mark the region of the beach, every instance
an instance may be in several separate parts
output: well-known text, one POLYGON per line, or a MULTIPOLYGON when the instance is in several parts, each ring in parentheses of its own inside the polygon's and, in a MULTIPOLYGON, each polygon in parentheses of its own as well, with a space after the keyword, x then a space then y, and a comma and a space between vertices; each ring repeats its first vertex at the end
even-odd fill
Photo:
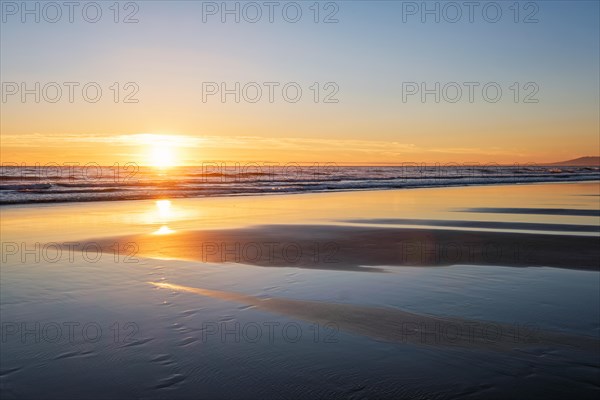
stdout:
POLYGON ((371 398, 503 398, 510 397, 545 398, 596 398, 600 391, 600 187, 598 181, 559 183, 507 184, 476 186, 194 198, 159 198, 139 200, 7 205, 0 208, 2 241, 1 292, 2 351, 0 377, 3 398, 161 398, 371 398))
POLYGON ((0 1, 0 400, 222 400, 321 399, 466 400, 482 399, 583 400, 600 397, 600 1, 267 1, 125 0, 103 1, 0 1))

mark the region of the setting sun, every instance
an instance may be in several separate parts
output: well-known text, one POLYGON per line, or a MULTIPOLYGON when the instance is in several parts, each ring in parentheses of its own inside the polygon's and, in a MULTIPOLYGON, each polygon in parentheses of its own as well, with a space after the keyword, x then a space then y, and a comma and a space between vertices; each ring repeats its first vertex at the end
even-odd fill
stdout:
POLYGON ((163 143, 158 143, 153 146, 151 155, 149 161, 150 161, 150 165, 161 168, 171 167, 175 164, 174 153, 173 149, 167 144, 163 143))
POLYGON ((178 137, 169 135, 147 134, 138 134, 139 141, 145 148, 145 164, 159 168, 166 168, 174 166, 178 164, 177 159, 177 155, 178 137))
POLYGON ((0 398, 105 400, 217 398, 228 399, 446 398, 551 400, 600 398, 600 0, 375 1, 363 0, 114 1, 0 0, 0 398))

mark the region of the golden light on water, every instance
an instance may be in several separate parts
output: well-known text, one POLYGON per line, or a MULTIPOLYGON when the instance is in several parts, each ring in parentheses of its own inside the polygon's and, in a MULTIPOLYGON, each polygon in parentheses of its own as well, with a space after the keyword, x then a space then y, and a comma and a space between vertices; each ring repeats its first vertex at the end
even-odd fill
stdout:
POLYGON ((157 200, 156 202, 156 206, 158 210, 160 217, 165 218, 169 218, 171 215, 171 201, 169 200, 157 200))
MULTIPOLYGON (((156 200, 156 206, 158 210, 158 215, 161 222, 166 224, 172 217, 171 204, 171 200, 156 200)), ((158 235, 163 235, 175 232, 166 225, 162 225, 157 231, 152 233, 158 235)))
POLYGON ((161 226, 158 230, 153 233, 156 235, 164 235, 169 234, 175 232, 169 228, 169 227, 165 225, 166 226, 161 226))
POLYGON ((178 231, 181 227, 186 225, 186 221, 189 221, 195 218, 199 218, 206 213, 202 210, 195 207, 186 207, 185 202, 162 198, 147 202, 145 206, 140 211, 136 220, 141 224, 147 226, 147 233, 156 234, 165 234, 178 231), (168 229, 162 228, 167 227, 168 229))

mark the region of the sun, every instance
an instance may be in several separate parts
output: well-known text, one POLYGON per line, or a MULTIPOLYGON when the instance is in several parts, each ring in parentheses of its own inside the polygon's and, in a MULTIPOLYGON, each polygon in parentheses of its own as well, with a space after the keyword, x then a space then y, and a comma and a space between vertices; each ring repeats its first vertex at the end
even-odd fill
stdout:
POLYGON ((164 168, 171 167, 175 165, 175 158, 174 149, 166 143, 157 143, 153 144, 151 153, 150 158, 150 164, 155 167, 160 168, 164 168))
POLYGON ((145 147, 145 164, 154 167, 161 169, 172 167, 178 164, 177 148, 178 146, 177 137, 173 137, 168 135, 145 134, 139 136, 139 142, 145 147))

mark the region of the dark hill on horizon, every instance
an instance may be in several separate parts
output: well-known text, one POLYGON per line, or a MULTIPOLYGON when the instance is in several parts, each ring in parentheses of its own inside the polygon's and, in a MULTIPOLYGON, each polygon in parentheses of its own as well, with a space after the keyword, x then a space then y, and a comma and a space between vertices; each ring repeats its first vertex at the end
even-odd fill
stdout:
POLYGON ((570 160, 553 163, 547 164, 549 166, 596 166, 596 167, 600 166, 600 157, 590 156, 585 156, 587 157, 582 157, 570 160))

